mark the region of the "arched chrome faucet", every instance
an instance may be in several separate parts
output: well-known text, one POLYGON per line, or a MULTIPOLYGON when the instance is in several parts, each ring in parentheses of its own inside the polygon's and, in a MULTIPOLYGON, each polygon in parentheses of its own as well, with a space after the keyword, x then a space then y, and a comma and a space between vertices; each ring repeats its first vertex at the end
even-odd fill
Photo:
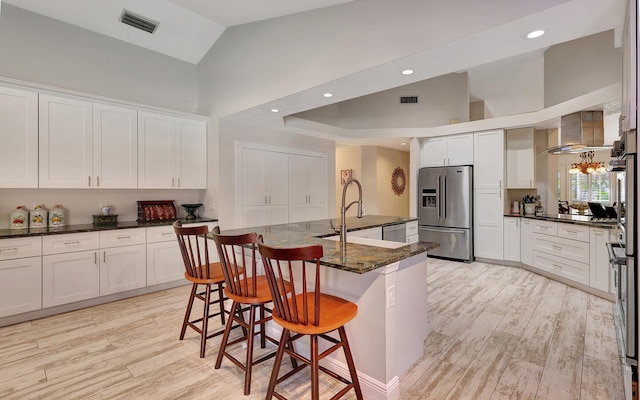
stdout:
POLYGON ((357 179, 351 178, 344 184, 342 196, 341 217, 340 242, 343 247, 346 245, 347 232, 346 225, 346 212, 354 203, 358 203, 357 218, 363 218, 362 199, 362 187, 360 183, 357 179), (346 192, 348 187, 353 181, 357 184, 359 191, 358 200, 351 203, 345 207, 346 199, 346 192))

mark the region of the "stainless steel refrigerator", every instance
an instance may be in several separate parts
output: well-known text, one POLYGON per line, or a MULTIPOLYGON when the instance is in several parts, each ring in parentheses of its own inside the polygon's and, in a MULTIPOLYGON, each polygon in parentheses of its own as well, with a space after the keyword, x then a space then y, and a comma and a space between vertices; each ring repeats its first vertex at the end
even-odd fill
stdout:
POLYGON ((435 167, 423 168, 419 169, 418 186, 418 192, 419 240, 436 242, 440 243, 440 247, 430 251, 429 255, 438 257, 468 261, 473 261, 473 238, 472 225, 473 205, 472 192, 473 184, 472 179, 473 175, 471 166, 452 166, 450 167, 435 167))

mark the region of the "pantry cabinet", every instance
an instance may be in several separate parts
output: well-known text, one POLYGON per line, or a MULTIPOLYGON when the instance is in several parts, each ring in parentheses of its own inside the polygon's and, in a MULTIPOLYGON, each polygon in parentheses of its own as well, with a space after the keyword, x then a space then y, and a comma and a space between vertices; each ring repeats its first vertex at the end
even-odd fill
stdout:
POLYGON ((495 130, 497 131, 476 132, 474 135, 474 189, 504 189, 504 130, 495 130))
POLYGON ((288 222, 295 222, 313 220, 325 218, 326 214, 325 183, 326 181, 325 175, 326 167, 324 158, 302 155, 289 154, 289 172, 288 181, 289 191, 289 217, 288 222))
POLYGON ((145 111, 138 111, 138 188, 163 189, 171 188, 182 189, 206 189, 206 122, 202 120, 191 120, 170 115, 145 111))
POLYGON ((503 193, 503 189, 474 190, 474 256, 479 257, 496 260, 503 260, 504 256, 504 244, 502 239, 504 230, 503 193))
POLYGON ((422 148, 422 167, 444 166, 471 165, 474 163, 474 139, 473 134, 461 134, 448 136, 429 138, 424 140, 422 148))
POLYGON ((38 184, 38 94, 34 92, 4 87, 0 87, 0 136, 2 140, 2 146, 0 146, 0 188, 36 188, 38 184))

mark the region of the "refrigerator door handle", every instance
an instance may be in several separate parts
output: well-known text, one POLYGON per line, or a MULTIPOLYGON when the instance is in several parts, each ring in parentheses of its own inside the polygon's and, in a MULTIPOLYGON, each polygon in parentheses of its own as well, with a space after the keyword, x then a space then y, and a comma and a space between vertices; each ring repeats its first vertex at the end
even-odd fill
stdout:
POLYGON ((447 190, 447 179, 446 174, 443 179, 443 195, 444 199, 443 204, 443 219, 446 219, 446 214, 447 190))
POLYGON ((421 226, 420 225, 419 230, 426 231, 440 232, 458 234, 466 234, 468 230, 460 229, 440 228, 433 228, 421 226))
POLYGON ((438 205, 437 203, 437 207, 438 219, 441 219, 441 208, 442 204, 441 191, 441 177, 442 176, 438 175, 437 196, 436 194, 438 205))

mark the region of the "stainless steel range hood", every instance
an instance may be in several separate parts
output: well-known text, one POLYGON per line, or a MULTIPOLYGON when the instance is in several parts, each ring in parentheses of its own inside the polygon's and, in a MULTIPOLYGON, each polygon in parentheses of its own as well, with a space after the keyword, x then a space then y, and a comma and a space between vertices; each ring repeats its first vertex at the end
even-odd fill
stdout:
POLYGON ((581 111, 561 117, 561 126, 559 131, 560 139, 560 146, 549 149, 548 152, 552 154, 573 153, 577 153, 589 150, 599 150, 608 148, 611 146, 604 146, 604 128, 603 111, 581 111))

